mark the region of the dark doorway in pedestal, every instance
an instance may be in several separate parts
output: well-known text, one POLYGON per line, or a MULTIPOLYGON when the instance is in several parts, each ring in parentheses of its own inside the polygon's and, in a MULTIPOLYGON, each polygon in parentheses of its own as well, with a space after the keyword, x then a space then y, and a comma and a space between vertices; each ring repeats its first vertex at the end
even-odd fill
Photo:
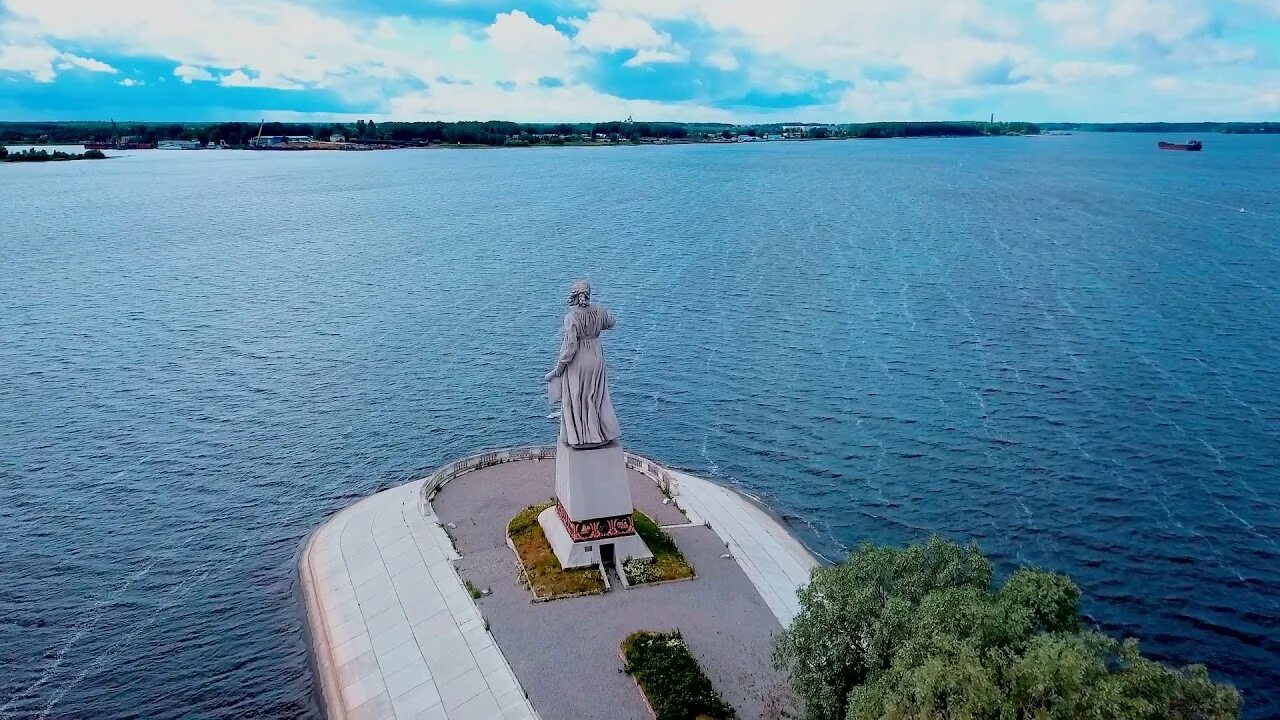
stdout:
POLYGON ((613 543, 600 544, 600 561, 604 566, 609 567, 613 566, 615 562, 615 547, 613 543))

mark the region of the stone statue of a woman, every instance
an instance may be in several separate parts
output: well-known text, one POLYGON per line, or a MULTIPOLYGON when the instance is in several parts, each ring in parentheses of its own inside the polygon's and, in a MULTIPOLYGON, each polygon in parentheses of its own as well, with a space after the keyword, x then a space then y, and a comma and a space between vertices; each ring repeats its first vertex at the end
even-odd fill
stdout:
POLYGON ((554 368, 544 377, 545 381, 552 384, 550 394, 554 398, 558 388, 561 405, 560 439, 567 446, 579 449, 601 447, 621 437, 621 430, 610 399, 605 362, 600 337, 602 332, 615 326, 615 319, 606 309, 590 303, 591 287, 585 280, 578 280, 571 288, 569 300, 570 310, 564 318, 562 346, 554 368))

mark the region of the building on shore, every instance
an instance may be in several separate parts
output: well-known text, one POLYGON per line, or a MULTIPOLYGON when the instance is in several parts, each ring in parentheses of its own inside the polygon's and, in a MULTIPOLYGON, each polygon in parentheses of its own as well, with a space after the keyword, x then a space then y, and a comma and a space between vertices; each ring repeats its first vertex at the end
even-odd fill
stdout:
POLYGON ((249 144, 253 147, 276 147, 291 144, 304 144, 314 142, 310 136, 293 136, 275 135, 269 136, 263 135, 252 139, 249 144))

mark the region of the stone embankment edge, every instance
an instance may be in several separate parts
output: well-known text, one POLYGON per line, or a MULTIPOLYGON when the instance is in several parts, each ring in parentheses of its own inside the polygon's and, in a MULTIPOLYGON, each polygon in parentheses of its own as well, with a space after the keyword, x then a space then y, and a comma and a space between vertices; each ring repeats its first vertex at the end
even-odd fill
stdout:
POLYGON ((299 581, 307 616, 306 630, 311 660, 319 681, 322 716, 331 720, 346 720, 347 713, 340 696, 340 686, 332 653, 333 645, 328 638, 329 634, 319 596, 315 589, 315 573, 311 566, 311 551, 320 532, 327 524, 327 520, 308 535, 302 551, 299 566, 299 581))

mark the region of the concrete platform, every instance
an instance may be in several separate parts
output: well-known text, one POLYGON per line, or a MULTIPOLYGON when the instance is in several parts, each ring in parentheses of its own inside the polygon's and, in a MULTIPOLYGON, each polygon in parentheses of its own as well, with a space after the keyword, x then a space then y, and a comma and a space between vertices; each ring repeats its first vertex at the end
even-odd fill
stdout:
MULTIPOLYGON (((474 602, 454 566, 459 557, 431 502, 445 484, 465 475, 466 488, 486 497, 503 497, 497 484, 487 484, 485 469, 499 468, 516 477, 546 476, 547 488, 540 500, 550 497, 554 447, 536 447, 491 452, 446 465, 430 477, 374 495, 335 515, 307 540, 300 562, 300 582, 307 609, 313 656, 328 718, 335 719, 482 718, 496 720, 573 718, 552 700, 542 701, 548 664, 509 662, 508 657, 526 657, 516 646, 502 647, 508 624, 495 625, 497 641, 481 611, 504 589, 495 584, 493 597, 474 602), (538 686, 531 704, 524 690, 538 686)), ((699 549, 689 557, 705 579, 731 567, 740 577, 762 609, 742 618, 773 633, 795 615, 795 592, 818 562, 773 518, 742 495, 692 476, 672 473, 644 459, 628 455, 629 477, 638 505, 663 525, 694 524, 671 531, 680 545, 699 549), (726 543, 733 552, 733 562, 710 554, 711 547, 722 553, 726 543), (661 504, 660 483, 675 495, 675 503, 661 504), (705 519, 714 533, 700 526, 705 519), (701 532, 704 539, 686 539, 701 532)), ((626 590, 632 599, 699 582, 626 590)), ((621 595, 540 603, 547 608, 580 600, 608 603, 621 595)), ((735 684, 748 678, 714 678, 728 698, 735 684)), ((471 531, 465 521, 453 521, 460 543, 471 531)), ((575 652, 563 642, 553 642, 549 652, 575 652)), ((637 701, 633 686, 616 702, 637 701)), ((601 639, 615 658, 618 640, 601 639)), ((751 633, 734 632, 727 636, 730 645, 738 640, 751 633)), ((608 716, 632 717, 631 711, 608 716)), ((700 641, 690 638, 696 653, 700 641)), ((498 520, 503 528, 510 514, 498 520)))

